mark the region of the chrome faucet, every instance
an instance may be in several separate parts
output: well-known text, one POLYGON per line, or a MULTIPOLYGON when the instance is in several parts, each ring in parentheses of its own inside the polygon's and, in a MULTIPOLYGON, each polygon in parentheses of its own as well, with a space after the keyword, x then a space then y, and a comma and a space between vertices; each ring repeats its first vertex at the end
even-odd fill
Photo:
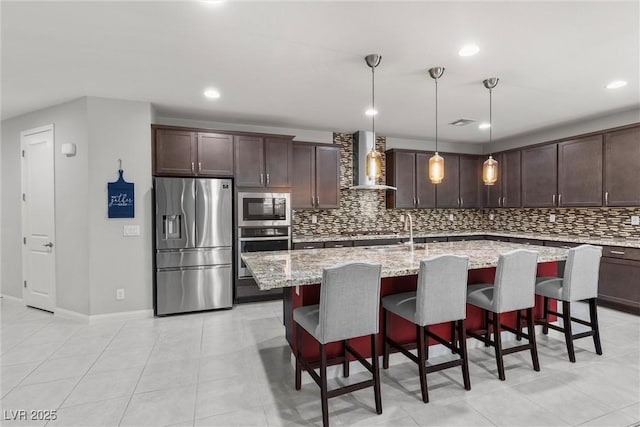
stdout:
POLYGON ((413 224, 412 217, 410 213, 406 213, 405 215, 404 228, 406 232, 408 227, 410 233, 410 237, 409 242, 406 242, 409 244, 411 249, 413 249, 414 245, 413 234, 413 224))

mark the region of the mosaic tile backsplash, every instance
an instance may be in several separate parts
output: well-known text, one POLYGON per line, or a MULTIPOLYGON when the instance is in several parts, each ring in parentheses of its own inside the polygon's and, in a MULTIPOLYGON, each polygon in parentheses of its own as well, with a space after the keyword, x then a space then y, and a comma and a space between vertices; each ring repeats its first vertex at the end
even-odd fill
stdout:
MULTIPOLYGON (((339 208, 330 210, 294 210, 293 221, 293 236, 311 236, 334 235, 343 233, 366 232, 382 234, 401 232, 404 228, 399 216, 411 212, 414 229, 419 232, 476 231, 494 231, 575 235, 589 237, 609 237, 640 238, 640 226, 631 226, 630 215, 640 215, 640 208, 566 208, 544 209, 523 208, 517 209, 427 209, 401 210, 387 209, 385 203, 385 190, 350 190, 353 183, 353 138, 351 134, 343 133, 334 133, 334 143, 341 145, 341 199, 339 208), (549 220, 550 213, 556 215, 556 220, 553 224, 549 220), (312 215, 316 215, 318 223, 312 224, 312 215), (494 214, 494 219, 490 221, 489 214, 494 214)), ((386 138, 376 137, 376 148, 383 154, 386 148, 386 138)), ((383 155, 383 175, 379 181, 384 184, 385 159, 383 155)))

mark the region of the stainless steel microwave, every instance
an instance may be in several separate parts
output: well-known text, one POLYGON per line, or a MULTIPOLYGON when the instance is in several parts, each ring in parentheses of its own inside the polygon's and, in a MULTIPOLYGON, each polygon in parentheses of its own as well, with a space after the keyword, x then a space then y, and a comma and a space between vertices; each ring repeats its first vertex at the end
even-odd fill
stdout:
POLYGON ((262 226, 291 226, 291 218, 290 193, 268 193, 238 192, 238 208, 237 212, 238 218, 237 225, 241 227, 262 226))

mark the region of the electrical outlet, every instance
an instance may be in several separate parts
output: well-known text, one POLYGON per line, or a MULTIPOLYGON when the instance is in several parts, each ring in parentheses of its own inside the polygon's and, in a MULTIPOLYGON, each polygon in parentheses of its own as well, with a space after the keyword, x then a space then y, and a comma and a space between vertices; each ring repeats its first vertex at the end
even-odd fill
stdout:
POLYGON ((123 236, 127 237, 138 236, 140 235, 140 226, 138 225, 124 225, 123 228, 123 236))
POLYGON ((123 288, 119 288, 117 289, 116 290, 116 300, 124 300, 125 298, 125 291, 123 288))
POLYGON ((449 214, 449 221, 454 221, 454 214, 449 214))
POLYGON ((405 219, 405 215, 403 214, 401 214, 399 220, 400 218, 400 222, 403 223, 404 223, 405 219))
POLYGON ((636 215, 632 216, 631 217, 631 225, 636 225, 636 226, 640 225, 640 216, 634 216, 636 215))
POLYGON ((549 222, 555 223, 556 219, 556 215, 554 214, 550 214, 549 217, 549 222))
POLYGON ((318 218, 317 220, 317 215, 314 214, 311 216, 311 220, 313 224, 317 224, 318 218))
POLYGON ((493 213, 492 213, 490 214, 489 215, 489 220, 492 221, 493 221, 495 217, 493 213))

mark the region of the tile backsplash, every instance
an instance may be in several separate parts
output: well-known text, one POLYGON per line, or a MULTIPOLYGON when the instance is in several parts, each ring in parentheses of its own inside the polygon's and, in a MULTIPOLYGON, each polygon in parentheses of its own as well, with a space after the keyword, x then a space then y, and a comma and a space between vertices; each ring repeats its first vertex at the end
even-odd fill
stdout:
MULTIPOLYGON (((414 230, 421 232, 474 231, 484 230, 491 231, 574 235, 582 236, 607 237, 640 238, 640 226, 631 226, 631 215, 640 215, 640 208, 567 208, 541 209, 527 208, 505 209, 431 209, 397 210, 385 208, 385 190, 350 190, 353 183, 353 138, 351 134, 343 133, 334 133, 334 143, 341 145, 341 196, 339 208, 330 210, 295 210, 293 218, 293 236, 317 236, 359 232, 390 233, 403 231, 400 216, 410 212, 413 218, 414 230), (555 215, 555 222, 549 222, 550 214, 555 215), (311 222, 314 214, 318 223, 311 222), (488 219, 492 213, 493 220, 488 219)), ((378 150, 384 154, 387 139, 377 136, 376 145, 378 150)), ((383 175, 379 181, 384 183, 385 159, 383 155, 383 175)))

